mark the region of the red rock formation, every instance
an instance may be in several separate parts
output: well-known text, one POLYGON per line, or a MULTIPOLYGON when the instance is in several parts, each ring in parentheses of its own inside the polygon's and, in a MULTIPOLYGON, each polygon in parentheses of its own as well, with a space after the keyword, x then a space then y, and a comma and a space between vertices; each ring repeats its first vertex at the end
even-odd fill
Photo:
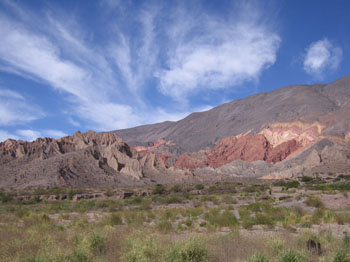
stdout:
POLYGON ((283 160, 296 150, 300 148, 300 144, 294 139, 283 143, 275 147, 274 148, 263 134, 255 134, 257 135, 247 136, 227 137, 221 140, 217 143, 216 147, 211 150, 193 153, 187 153, 180 155, 174 166, 189 168, 192 169, 208 166, 216 168, 239 159, 250 162, 260 160, 275 163, 283 160))
POLYGON ((279 162, 285 159, 292 153, 301 148, 301 144, 299 143, 294 139, 293 139, 279 145, 275 147, 270 151, 266 160, 267 162, 271 162, 274 163, 279 162))

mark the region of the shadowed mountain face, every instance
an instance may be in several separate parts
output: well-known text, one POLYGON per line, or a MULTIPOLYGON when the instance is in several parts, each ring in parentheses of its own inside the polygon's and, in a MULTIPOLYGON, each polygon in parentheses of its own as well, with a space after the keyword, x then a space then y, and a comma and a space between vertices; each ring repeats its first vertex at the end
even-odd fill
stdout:
POLYGON ((128 143, 132 145, 151 145, 159 139, 172 142, 174 150, 180 153, 197 151, 206 147, 212 147, 222 138, 244 134, 256 134, 269 127, 278 123, 286 124, 298 122, 299 125, 317 124, 322 136, 335 136, 343 139, 350 133, 350 75, 329 84, 303 85, 288 86, 268 93, 262 93, 221 105, 205 112, 194 113, 182 120, 175 122, 167 122, 114 131, 128 143))

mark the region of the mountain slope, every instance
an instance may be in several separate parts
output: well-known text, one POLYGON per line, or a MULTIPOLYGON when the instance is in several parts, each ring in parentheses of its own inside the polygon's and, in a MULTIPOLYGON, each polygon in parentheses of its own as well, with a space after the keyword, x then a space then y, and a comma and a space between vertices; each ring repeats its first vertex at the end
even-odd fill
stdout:
POLYGON ((350 75, 329 84, 299 85, 284 87, 268 93, 257 94, 246 98, 233 101, 214 108, 206 112, 194 113, 177 122, 167 122, 114 131, 128 143, 132 145, 151 145, 157 140, 162 139, 171 141, 176 145, 178 153, 189 152, 195 152, 208 146, 212 147, 222 138, 248 133, 255 134, 276 123, 293 123, 298 121, 299 125, 317 124, 320 129, 320 135, 344 138, 350 131, 350 75))

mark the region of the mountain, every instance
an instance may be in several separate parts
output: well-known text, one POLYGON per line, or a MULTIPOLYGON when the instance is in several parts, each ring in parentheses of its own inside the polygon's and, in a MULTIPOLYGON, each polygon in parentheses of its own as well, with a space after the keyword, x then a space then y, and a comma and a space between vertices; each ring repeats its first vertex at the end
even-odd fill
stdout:
POLYGON ((159 183, 202 183, 247 178, 276 179, 292 178, 304 175, 329 175, 347 173, 350 169, 350 77, 346 76, 330 84, 300 85, 284 87, 271 92, 258 94, 218 106, 208 111, 192 114, 178 122, 166 122, 110 132, 98 133, 91 131, 84 133, 77 132, 72 136, 68 136, 58 139, 40 138, 33 142, 18 141, 10 139, 0 143, 0 189, 20 189, 57 186, 66 187, 97 187, 152 184, 159 183))
POLYGON ((141 185, 154 183, 155 179, 163 183, 180 181, 186 178, 187 172, 166 166, 164 156, 151 153, 137 153, 134 148, 130 147, 119 137, 113 133, 98 133, 90 131, 85 133, 76 132, 73 136, 67 136, 59 139, 45 138, 39 138, 33 142, 18 141, 9 139, 0 144, 0 188, 7 189, 23 189, 43 187, 101 187, 123 185, 141 185))
POLYGON ((268 176, 277 178, 282 173, 287 176, 328 172, 347 172, 349 167, 350 117, 350 75, 329 84, 299 85, 283 87, 268 93, 262 93, 221 105, 205 112, 194 113, 177 122, 167 122, 114 131, 128 143, 134 145, 138 151, 163 153, 172 154, 172 160, 175 166, 193 170, 196 175, 205 173, 244 176, 268 176), (250 167, 249 175, 244 169, 250 167), (254 165, 259 162, 259 167, 254 165))
POLYGON ((257 134, 268 128, 274 127, 297 126, 303 129, 311 125, 317 127, 322 135, 344 138, 350 131, 350 76, 346 76, 330 84, 298 85, 283 87, 268 93, 262 93, 227 103, 214 108, 209 111, 194 113, 177 122, 167 122, 114 131, 128 143, 132 145, 151 145, 156 141, 160 139, 173 142, 180 153, 197 151, 206 147, 213 147, 218 140, 230 136, 235 136, 245 134, 257 134))

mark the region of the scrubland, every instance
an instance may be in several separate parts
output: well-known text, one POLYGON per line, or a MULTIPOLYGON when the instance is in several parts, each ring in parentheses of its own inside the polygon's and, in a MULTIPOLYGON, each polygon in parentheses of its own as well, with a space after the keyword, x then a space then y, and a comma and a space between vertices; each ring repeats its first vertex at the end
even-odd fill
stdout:
POLYGON ((349 176, 343 175, 337 177, 303 177, 296 181, 284 181, 270 182, 254 181, 241 183, 235 182, 228 182, 204 185, 158 185, 145 188, 152 193, 145 197, 134 196, 124 199, 115 199, 112 194, 113 188, 68 190, 63 188, 45 189, 23 192, 0 192, 0 261, 53 262, 128 261, 195 261, 300 262, 305 261, 350 262, 350 200, 347 195, 350 190, 349 176), (66 192, 70 197, 66 200, 47 201, 35 197, 27 201, 12 200, 14 195, 23 194, 39 195, 66 192), (99 199, 72 201, 73 195, 85 191, 96 191, 104 193, 104 197, 99 199))

